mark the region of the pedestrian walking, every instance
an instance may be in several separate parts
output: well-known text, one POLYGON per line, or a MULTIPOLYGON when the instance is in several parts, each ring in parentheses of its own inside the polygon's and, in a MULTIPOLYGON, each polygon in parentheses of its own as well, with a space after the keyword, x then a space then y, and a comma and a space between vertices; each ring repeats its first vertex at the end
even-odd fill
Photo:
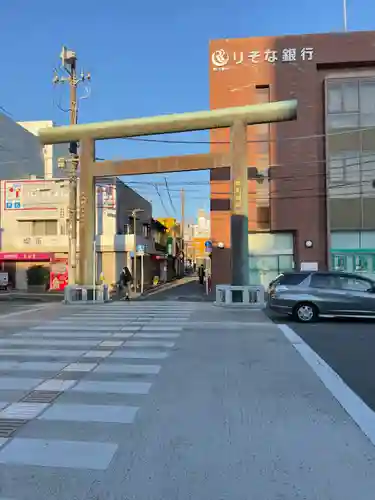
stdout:
POLYGON ((125 266, 122 270, 120 276, 119 282, 120 288, 123 292, 125 295, 125 300, 129 301, 130 299, 130 294, 131 286, 133 279, 132 275, 128 267, 125 266))
POLYGON ((204 283, 205 269, 203 264, 199 266, 198 271, 199 282, 202 286, 204 283))

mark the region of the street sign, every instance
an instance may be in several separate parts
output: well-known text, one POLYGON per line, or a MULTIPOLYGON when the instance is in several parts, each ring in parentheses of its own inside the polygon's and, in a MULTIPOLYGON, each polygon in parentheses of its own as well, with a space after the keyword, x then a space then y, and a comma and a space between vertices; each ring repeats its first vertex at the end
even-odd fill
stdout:
POLYGON ((211 253, 212 251, 212 243, 209 239, 207 242, 206 240, 204 244, 205 248, 205 252, 207 253, 211 253))
POLYGON ((145 245, 137 245, 136 250, 138 255, 143 255, 145 252, 145 245))

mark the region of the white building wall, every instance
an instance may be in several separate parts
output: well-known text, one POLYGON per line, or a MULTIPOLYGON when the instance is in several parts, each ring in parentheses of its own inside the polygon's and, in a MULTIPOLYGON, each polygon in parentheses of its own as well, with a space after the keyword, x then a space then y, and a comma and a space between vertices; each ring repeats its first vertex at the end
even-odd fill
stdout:
MULTIPOLYGON (((69 157, 69 144, 59 144, 57 145, 47 145, 43 147, 43 155, 45 167, 44 168, 44 177, 48 179, 62 177, 67 177, 68 173, 58 168, 58 157, 69 157)), ((54 122, 50 120, 38 121, 18 122, 19 125, 35 136, 38 136, 40 129, 54 127, 54 122)))
POLYGON ((21 179, 27 178, 30 174, 43 177, 44 173, 44 165, 41 147, 36 137, 5 115, 0 113, 0 179, 21 179))

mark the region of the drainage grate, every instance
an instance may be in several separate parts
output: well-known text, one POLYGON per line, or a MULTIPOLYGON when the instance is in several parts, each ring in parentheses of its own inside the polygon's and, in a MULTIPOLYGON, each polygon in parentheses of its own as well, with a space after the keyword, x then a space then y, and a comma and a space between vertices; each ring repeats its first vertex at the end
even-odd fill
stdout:
POLYGON ((22 402, 39 403, 51 403, 62 393, 59 391, 33 391, 24 397, 21 401, 22 402))
POLYGON ((8 438, 12 437, 15 432, 21 427, 28 422, 26 421, 28 420, 18 419, 0 419, 0 438, 8 438))

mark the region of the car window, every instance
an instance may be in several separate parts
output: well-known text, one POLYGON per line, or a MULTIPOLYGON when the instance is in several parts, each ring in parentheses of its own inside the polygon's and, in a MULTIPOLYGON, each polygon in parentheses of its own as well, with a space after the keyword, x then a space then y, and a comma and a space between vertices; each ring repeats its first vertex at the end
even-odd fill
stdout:
POLYGON ((372 288, 372 283, 370 281, 363 279, 355 277, 345 276, 340 276, 339 278, 340 284, 342 289, 348 290, 359 291, 366 291, 372 288))
POLYGON ((339 286, 336 276, 327 274, 313 274, 311 277, 310 286, 314 288, 338 288, 339 286))
POLYGON ((285 285, 298 285, 309 275, 306 273, 294 273, 292 274, 288 274, 280 276, 276 284, 285 285))

